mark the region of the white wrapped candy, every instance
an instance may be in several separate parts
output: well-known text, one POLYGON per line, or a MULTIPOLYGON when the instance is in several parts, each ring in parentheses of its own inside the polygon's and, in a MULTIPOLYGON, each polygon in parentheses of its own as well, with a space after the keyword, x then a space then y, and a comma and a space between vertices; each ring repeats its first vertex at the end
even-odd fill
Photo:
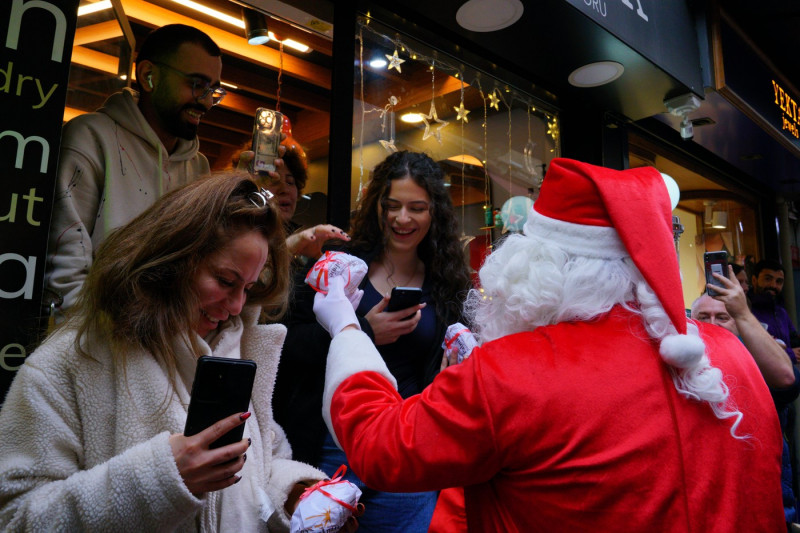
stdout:
POLYGON ((472 350, 478 345, 477 341, 471 331, 464 325, 458 322, 451 325, 447 328, 442 348, 446 350, 457 349, 457 362, 459 363, 468 358, 472 350))
POLYGON ((369 269, 367 264, 359 258, 342 252, 332 251, 327 251, 316 262, 306 276, 305 282, 312 287, 315 291, 327 294, 329 278, 341 276, 345 279, 344 293, 349 295, 355 292, 369 269))
POLYGON ((352 483, 342 478, 346 470, 346 465, 341 465, 331 480, 323 480, 306 489, 297 506, 291 520, 291 533, 335 532, 342 528, 349 517, 355 513, 359 516, 363 511, 363 504, 358 503, 361 493, 360 489, 352 483))

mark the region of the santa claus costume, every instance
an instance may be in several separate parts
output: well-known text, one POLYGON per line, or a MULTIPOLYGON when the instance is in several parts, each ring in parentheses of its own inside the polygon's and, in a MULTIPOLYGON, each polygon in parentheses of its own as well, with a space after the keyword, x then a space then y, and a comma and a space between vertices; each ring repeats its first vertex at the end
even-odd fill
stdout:
POLYGON ((752 359, 734 335, 719 327, 686 320, 673 240, 670 197, 662 175, 652 167, 617 171, 566 159, 553 160, 522 234, 510 236, 487 260, 479 275, 484 292, 474 294, 471 307, 481 344, 463 364, 446 369, 420 394, 404 400, 396 393, 395 383, 368 337, 353 326, 352 308, 336 281, 327 296, 318 295, 315 307, 319 321, 334 335, 328 356, 324 416, 355 471, 369 485, 384 491, 421 491, 464 486, 469 531, 593 531, 638 532, 785 531, 780 488, 781 436, 770 393, 752 359))

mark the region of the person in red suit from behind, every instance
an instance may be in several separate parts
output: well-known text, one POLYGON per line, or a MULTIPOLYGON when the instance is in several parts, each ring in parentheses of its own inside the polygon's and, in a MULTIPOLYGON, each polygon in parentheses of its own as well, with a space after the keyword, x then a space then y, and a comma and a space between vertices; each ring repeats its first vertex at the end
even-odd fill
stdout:
POLYGON ((403 400, 395 390, 395 383, 368 337, 362 333, 339 281, 332 279, 328 295, 317 294, 315 305, 318 320, 333 336, 328 359, 323 414, 354 470, 368 484, 381 490, 417 491, 464 487, 469 532, 564 531, 775 532, 785 530, 780 489, 781 436, 777 415, 764 380, 743 345, 726 330, 686 319, 672 231, 670 180, 651 167, 618 171, 563 158, 552 161, 522 234, 509 236, 487 259, 479 274, 483 292, 474 291, 467 303, 481 344, 464 363, 444 369, 422 393, 403 400))

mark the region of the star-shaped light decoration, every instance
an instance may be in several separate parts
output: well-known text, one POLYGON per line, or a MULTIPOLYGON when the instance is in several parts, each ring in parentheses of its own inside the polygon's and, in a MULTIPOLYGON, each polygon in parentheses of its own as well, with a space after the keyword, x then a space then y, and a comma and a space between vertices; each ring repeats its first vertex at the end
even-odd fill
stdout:
POLYGON ((489 106, 494 108, 499 111, 499 104, 500 100, 497 96, 496 94, 496 90, 490 93, 488 97, 490 101, 489 106))
POLYGON ((390 153, 394 153, 398 151, 398 150, 394 143, 394 139, 386 140, 381 139, 379 142, 381 145, 386 151, 390 153))
POLYGON ((406 61, 400 58, 399 59, 397 50, 394 50, 392 55, 385 54, 385 56, 389 61, 387 68, 387 70, 390 70, 395 67, 399 74, 401 71, 401 64, 406 61))
POLYGON ((428 115, 422 115, 422 118, 425 125, 425 130, 422 137, 423 141, 428 139, 432 134, 440 144, 442 144, 441 135, 441 129, 447 126, 449 122, 440 119, 439 120, 434 101, 431 101, 431 108, 428 115), (431 130, 431 124, 429 121, 439 124, 433 132, 431 130))
POLYGON ((459 107, 453 107, 457 114, 456 120, 461 120, 465 123, 468 123, 467 115, 471 112, 465 109, 463 102, 461 102, 459 107))
POLYGON ((463 233, 459 239, 461 242, 463 250, 466 250, 467 248, 470 244, 476 237, 473 235, 467 235, 463 233))

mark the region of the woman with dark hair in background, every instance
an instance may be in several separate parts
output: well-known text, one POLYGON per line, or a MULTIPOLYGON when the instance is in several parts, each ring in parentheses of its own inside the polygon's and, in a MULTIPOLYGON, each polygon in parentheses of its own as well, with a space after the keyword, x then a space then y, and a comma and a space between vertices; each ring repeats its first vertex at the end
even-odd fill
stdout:
POLYGON ((271 411, 271 395, 285 328, 281 325, 256 325, 260 312, 278 318, 286 306, 289 280, 289 259, 281 221, 274 205, 250 178, 230 173, 199 180, 167 194, 130 223, 111 234, 100 246, 72 317, 59 327, 26 361, 17 374, 0 413, 0 529, 20 531, 288 531, 289 521, 304 488, 325 475, 308 465, 291 460, 291 450, 271 411), (238 413, 191 437, 183 435, 196 361, 202 355, 256 360, 258 369, 249 413, 238 413), (246 420, 244 440, 211 450, 209 444, 246 420))
MULTIPOLYGON (((400 394, 405 398, 421 392, 439 371, 443 353, 441 346, 447 326, 461 320, 462 303, 470 284, 468 268, 460 245, 457 222, 441 168, 426 154, 403 151, 390 155, 374 169, 372 178, 353 222, 352 241, 343 245, 341 250, 361 258, 368 264, 369 270, 360 287, 364 293, 356 313, 362 328, 373 340, 397 381, 400 394), (414 315, 406 320, 410 310, 386 312, 390 292, 395 286, 418 287, 423 291, 422 304, 410 309, 414 315)), ((296 458, 318 466, 331 475, 347 459, 328 434, 321 415, 322 394, 330 335, 317 323, 312 310, 314 292, 309 286, 298 287, 287 320, 289 330, 281 359, 274 400, 275 417, 286 431, 296 458)), ((427 531, 436 501, 436 492, 393 494, 370 490, 350 471, 347 477, 362 488, 366 512, 359 520, 361 531, 404 532, 427 531)))

